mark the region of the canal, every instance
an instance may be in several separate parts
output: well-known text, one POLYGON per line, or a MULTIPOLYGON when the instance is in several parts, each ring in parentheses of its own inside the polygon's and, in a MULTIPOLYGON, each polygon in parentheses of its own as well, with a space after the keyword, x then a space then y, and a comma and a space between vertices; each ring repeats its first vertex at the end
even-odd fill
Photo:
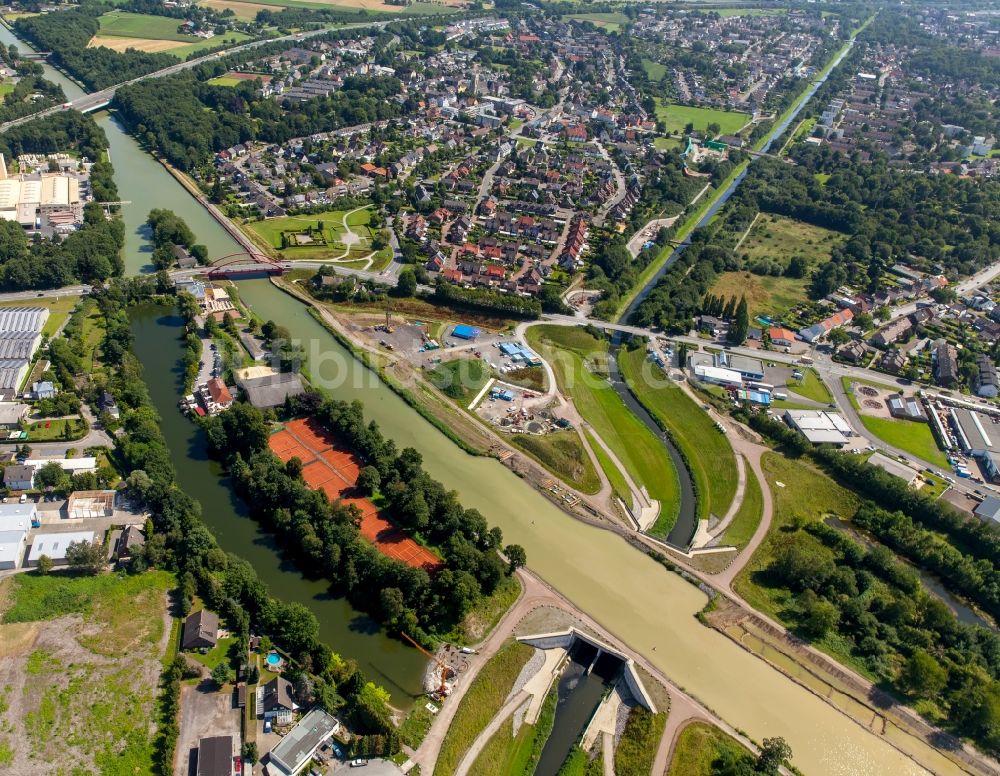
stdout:
MULTIPOLYGON (((734 726, 745 730, 755 739, 783 735, 793 748, 795 764, 809 774, 914 774, 926 772, 880 739, 724 636, 700 624, 694 616, 708 600, 703 593, 611 533, 581 523, 560 510, 495 460, 467 455, 395 395, 333 339, 307 312, 305 307, 264 280, 240 282, 241 297, 263 318, 279 321, 306 346, 311 373, 338 398, 363 401, 367 415, 401 446, 413 446, 422 453, 427 471, 460 494, 463 504, 479 509, 491 523, 502 527, 506 541, 524 545, 532 570, 734 726)), ((226 483, 204 455, 204 444, 191 424, 178 414, 180 345, 178 320, 167 310, 146 309, 134 317, 135 347, 147 370, 147 382, 159 410, 182 488, 203 503, 203 516, 224 549, 248 557, 276 596, 303 603, 316 613, 333 650, 355 659, 399 698, 415 690, 423 659, 379 634, 344 603, 328 597, 323 584, 306 579, 283 563, 278 553, 232 501, 226 483)), ((147 156, 109 115, 99 119, 109 138, 120 196, 133 203, 125 207, 128 223, 138 224, 153 207, 170 208, 187 221, 213 256, 231 252, 232 241, 215 221, 204 220, 202 207, 159 165, 140 165, 147 156)), ((137 272, 146 262, 142 229, 129 229, 126 256, 128 271, 137 272)), ((909 745, 939 773, 959 773, 958 768, 929 748, 915 742, 909 745)))

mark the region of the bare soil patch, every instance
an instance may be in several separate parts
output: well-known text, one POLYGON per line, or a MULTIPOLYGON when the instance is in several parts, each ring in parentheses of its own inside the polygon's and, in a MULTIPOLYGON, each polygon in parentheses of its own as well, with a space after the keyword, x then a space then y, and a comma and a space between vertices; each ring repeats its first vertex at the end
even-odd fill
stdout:
POLYGON ((189 45, 189 42, 138 38, 97 35, 88 42, 88 48, 106 47, 118 52, 122 52, 130 48, 149 53, 161 53, 166 52, 189 45))

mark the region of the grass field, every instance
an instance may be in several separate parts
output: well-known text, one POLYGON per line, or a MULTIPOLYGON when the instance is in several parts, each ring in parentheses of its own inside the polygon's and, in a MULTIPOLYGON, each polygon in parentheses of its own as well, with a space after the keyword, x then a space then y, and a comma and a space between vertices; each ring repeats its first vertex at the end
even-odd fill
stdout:
POLYGON ((803 525, 834 515, 843 519, 851 519, 860 504, 855 494, 841 486, 814 466, 801 460, 793 460, 776 453, 767 453, 761 458, 772 496, 774 507, 771 527, 766 538, 756 550, 750 560, 734 581, 734 589, 754 608, 770 616, 777 617, 790 600, 791 595, 788 591, 764 586, 765 576, 761 573, 771 565, 776 550, 784 537, 798 525, 803 525))
POLYGON ((813 369, 806 369, 802 371, 803 377, 801 381, 788 381, 787 386, 790 392, 813 401, 828 404, 833 403, 833 398, 828 388, 813 369))
POLYGON ((162 571, 133 576, 106 574, 95 577, 59 573, 43 576, 33 573, 16 575, 0 584, 0 605, 6 605, 0 630, 0 692, 4 721, 0 735, 6 748, 4 773, 97 773, 118 775, 153 772, 155 713, 165 631, 166 591, 176 584, 172 575, 162 571))
POLYGON ((721 134, 734 134, 745 125, 750 117, 744 113, 715 109, 664 103, 657 98, 656 118, 664 122, 668 132, 683 132, 688 123, 693 123, 695 131, 705 132, 709 124, 715 123, 719 125, 721 134))
POLYGON ((113 37, 152 39, 178 41, 187 43, 196 40, 194 36, 178 32, 178 28, 183 20, 168 17, 118 11, 112 11, 101 16, 99 20, 101 34, 113 37))
POLYGON ((469 771, 470 774, 505 774, 516 775, 533 773, 542 749, 552 731, 558 697, 558 687, 555 683, 550 689, 544 700, 536 724, 532 725, 522 724, 515 736, 510 722, 506 723, 492 736, 473 763, 469 771))
POLYGON ((564 21, 569 20, 588 21, 601 28, 610 32, 619 31, 621 27, 629 22, 629 18, 625 14, 617 12, 596 12, 592 13, 580 13, 563 16, 564 21))
POLYGON ((726 436, 718 431, 710 417, 679 387, 669 382, 668 378, 647 359, 644 350, 619 351, 619 366, 630 387, 650 413, 670 432, 672 438, 687 460, 698 494, 698 518, 707 519, 710 513, 721 517, 726 514, 735 495, 738 481, 738 473, 734 453, 726 436), (646 368, 656 372, 646 372, 650 379, 643 376, 646 368))
POLYGON ((618 776, 646 776, 652 772, 656 753, 667 719, 667 713, 652 714, 641 706, 634 706, 630 712, 624 730, 617 744, 614 754, 614 773, 618 776))
POLYGON ((43 419, 30 424, 26 430, 29 434, 27 442, 46 442, 67 440, 67 441, 79 439, 86 435, 88 429, 85 422, 74 418, 68 419, 43 419), (65 433, 68 426, 69 436, 65 433))
POLYGON ((658 150, 662 151, 682 148, 684 144, 683 141, 670 137, 661 137, 663 136, 654 138, 654 147, 658 150))
POLYGON ((789 218, 761 213, 737 252, 743 259, 745 268, 763 260, 777 262, 786 267, 793 256, 800 256, 806 259, 809 269, 802 278, 753 274, 747 270, 722 273, 710 291, 715 294, 746 296, 751 317, 762 314, 780 316, 807 299, 807 287, 812 269, 829 260, 832 249, 844 241, 847 237, 839 233, 789 218))
POLYGON ((608 455, 604 449, 596 440, 590 431, 584 430, 587 439, 616 496, 629 505, 631 497, 630 491, 624 476, 608 455))
POLYGON ((947 457, 940 449, 928 424, 912 421, 875 417, 861 414, 860 417, 865 428, 887 444, 905 451, 939 467, 949 468, 947 457))
POLYGON ((572 430, 564 430, 540 436, 531 434, 513 434, 507 439, 511 444, 527 453, 536 459, 549 471, 565 482, 584 493, 591 494, 597 493, 600 488, 600 479, 576 431, 572 430))
POLYGON ((533 653, 533 648, 510 640, 487 662, 462 698, 440 750, 435 770, 435 776, 452 776, 462 757, 478 735, 501 708, 521 670, 533 653))
POLYGON ((208 80, 207 83, 212 85, 219 86, 233 87, 242 83, 242 79, 229 76, 218 76, 208 80))
POLYGON ((676 516, 679 510, 679 488, 677 475, 662 443, 643 423, 630 412, 611 384, 601 376, 606 373, 607 342, 596 338, 582 328, 554 326, 536 326, 528 329, 529 343, 553 366, 562 392, 572 398, 578 411, 615 453, 638 486, 645 486, 651 498, 662 501, 662 514, 676 516))
POLYGON ((667 75, 667 67, 661 63, 655 62, 645 58, 641 60, 643 68, 648 78, 652 81, 660 81, 667 75))
POLYGON ((714 766, 715 761, 726 753, 736 756, 750 756, 749 752, 736 740, 713 725, 698 720, 684 727, 677 740, 667 776, 713 776, 717 771, 714 766))
POLYGON ((371 218, 371 209, 364 209, 350 215, 347 224, 358 239, 349 245, 344 242, 347 232, 343 223, 348 211, 333 211, 307 216, 288 216, 251 222, 242 227, 259 243, 268 247, 272 253, 280 250, 288 260, 361 259, 370 254, 371 231, 368 226, 371 218), (301 244, 295 244, 297 236, 308 236, 312 242, 301 244))
POLYGON ((492 375, 492 370, 482 359, 457 358, 439 364, 425 376, 435 386, 464 409, 471 403, 492 375))
POLYGON ((763 508, 763 497, 761 487, 757 477, 747 464, 746 475, 747 479, 742 502, 739 509, 730 524, 722 534, 720 544, 731 545, 741 549, 746 546, 756 531, 761 521, 763 508))

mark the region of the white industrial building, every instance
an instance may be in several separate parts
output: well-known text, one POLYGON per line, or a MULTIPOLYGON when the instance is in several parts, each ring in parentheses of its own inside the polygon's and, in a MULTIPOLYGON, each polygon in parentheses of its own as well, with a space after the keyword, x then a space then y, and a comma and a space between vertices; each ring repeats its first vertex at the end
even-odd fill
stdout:
POLYGON ((85 472, 95 471, 97 467, 97 457, 89 456, 84 457, 64 459, 60 458, 29 458, 24 461, 24 465, 34 467, 37 471, 47 464, 54 462, 59 464, 63 470, 72 475, 85 472))
POLYGON ((695 377, 701 382, 718 385, 725 387, 739 388, 743 386, 743 380, 742 376, 739 372, 725 368, 710 366, 696 365, 694 368, 695 377))
MULTIPOLYGON (((33 231, 42 227, 42 217, 54 214, 66 214, 66 218, 72 217, 71 223, 82 223, 84 202, 81 196, 81 180, 76 175, 65 173, 44 173, 21 174, 7 178, 4 164, 0 179, 0 218, 9 221, 15 221, 27 230, 33 231)), ((59 222, 62 218, 56 218, 53 222, 59 222)))
POLYGON ((0 527, 0 570, 10 570, 18 568, 24 553, 26 538, 29 533, 25 530, 4 530, 0 527))
POLYGON ((808 410, 786 410, 784 417, 785 422, 791 427, 803 434, 807 440, 814 444, 831 444, 842 447, 853 434, 851 427, 839 413, 808 410))
POLYGON ((40 558, 45 555, 56 565, 63 565, 67 563, 66 552, 70 544, 81 542, 93 543, 95 535, 94 531, 82 531, 80 532, 70 532, 39 534, 33 538, 27 561, 27 566, 32 567, 37 566, 40 558))

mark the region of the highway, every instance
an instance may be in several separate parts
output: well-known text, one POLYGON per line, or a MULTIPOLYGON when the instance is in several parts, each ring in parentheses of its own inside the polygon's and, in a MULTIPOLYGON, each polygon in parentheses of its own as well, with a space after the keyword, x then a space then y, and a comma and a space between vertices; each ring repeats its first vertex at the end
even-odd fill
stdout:
MULTIPOLYGON (((329 32, 329 28, 254 41, 194 59, 177 63, 161 70, 137 77, 99 91, 87 94, 68 103, 63 104, 14 120, 0 124, 0 133, 12 128, 63 110, 73 109, 82 112, 88 112, 109 104, 119 88, 153 78, 168 76, 224 56, 248 50, 267 44, 277 42, 302 40, 329 32)), ((384 27, 388 21, 365 24, 348 25, 352 27, 368 26, 384 27)))

